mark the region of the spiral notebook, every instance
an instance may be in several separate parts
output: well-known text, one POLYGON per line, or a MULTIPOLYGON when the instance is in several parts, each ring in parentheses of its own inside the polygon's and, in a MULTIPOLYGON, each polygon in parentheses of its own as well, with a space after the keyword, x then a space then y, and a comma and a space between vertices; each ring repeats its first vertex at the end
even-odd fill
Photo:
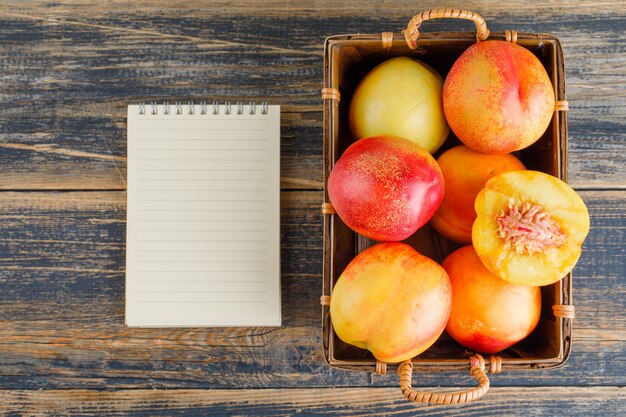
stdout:
POLYGON ((263 103, 201 104, 141 104, 128 106, 128 165, 126 283, 126 325, 136 327, 197 326, 281 326, 280 279, 280 170, 280 107, 263 103))

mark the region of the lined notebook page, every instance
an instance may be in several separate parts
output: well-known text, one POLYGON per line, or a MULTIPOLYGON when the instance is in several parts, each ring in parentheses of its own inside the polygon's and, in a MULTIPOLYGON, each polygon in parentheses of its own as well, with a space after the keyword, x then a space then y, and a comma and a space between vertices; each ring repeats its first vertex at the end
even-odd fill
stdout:
POLYGON ((170 114, 164 114, 164 106, 146 106, 144 114, 140 114, 140 106, 128 106, 128 170, 126 284, 126 325, 131 326, 281 326, 280 293, 280 170, 280 106, 268 106, 267 114, 262 114, 260 105, 252 115, 247 104, 238 115, 238 106, 232 106, 231 114, 225 114, 225 107, 220 105, 218 114, 213 114, 213 106, 207 106, 205 115, 200 105, 193 106, 193 114, 189 114, 189 106, 184 105, 178 115, 174 106, 169 106, 170 114))

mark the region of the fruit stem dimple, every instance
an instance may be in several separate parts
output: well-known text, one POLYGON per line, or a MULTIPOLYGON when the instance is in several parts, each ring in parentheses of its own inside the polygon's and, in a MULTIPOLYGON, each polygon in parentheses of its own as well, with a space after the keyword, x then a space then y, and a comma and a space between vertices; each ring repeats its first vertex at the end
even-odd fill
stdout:
POLYGON ((495 219, 498 225, 499 236, 503 239, 508 246, 514 249, 517 254, 530 254, 542 252, 549 248, 562 246, 565 242, 567 236, 562 230, 557 223, 542 206, 525 202, 519 208, 511 198, 507 208, 502 210, 496 215, 495 219))

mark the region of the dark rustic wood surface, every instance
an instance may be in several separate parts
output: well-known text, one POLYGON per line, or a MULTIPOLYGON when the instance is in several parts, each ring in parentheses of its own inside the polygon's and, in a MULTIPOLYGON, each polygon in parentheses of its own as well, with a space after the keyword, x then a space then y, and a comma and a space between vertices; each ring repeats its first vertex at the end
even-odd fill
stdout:
POLYGON ((249 415, 254 416, 364 416, 377 417, 382 415, 405 416, 459 416, 468 417, 524 415, 541 417, 581 415, 615 416, 623 415, 623 393, 620 388, 612 387, 540 387, 498 387, 490 390, 488 399, 462 405, 444 406, 421 406, 408 402, 392 388, 347 388, 293 389, 288 391, 279 389, 257 389, 208 391, 204 390, 178 390, 174 392, 153 390, 125 390, 113 391, 61 390, 0 392, 0 411, 8 410, 20 416, 46 417, 50 415, 93 416, 124 416, 151 417, 172 415, 187 417, 226 415, 233 416, 249 415))
MULTIPOLYGON (((415 415, 416 408, 400 396, 395 375, 380 376, 330 369, 323 360, 320 341, 321 236, 322 162, 321 122, 322 44, 325 36, 341 33, 400 31, 414 12, 442 6, 436 2, 382 1, 359 2, 205 1, 90 2, 65 0, 0 3, 0 347, 0 415, 355 415, 415 415), (125 114, 127 103, 162 98, 257 98, 282 105, 282 297, 284 326, 278 329, 127 329, 123 323, 126 149, 125 114)), ((626 411, 625 231, 626 221, 626 2, 567 1, 532 2, 467 1, 463 6, 482 14, 493 31, 509 30, 555 33, 563 43, 566 58, 570 140, 569 180, 587 202, 592 216, 592 229, 575 272, 574 299, 577 308, 572 355, 564 368, 502 374, 492 377, 492 390, 481 402, 459 407, 430 407, 417 410, 426 415, 623 415, 626 411)), ((428 387, 467 386, 467 375, 430 373, 414 377, 414 385, 428 387)), ((422 30, 463 30, 472 27, 468 22, 437 21, 425 23, 422 30)))

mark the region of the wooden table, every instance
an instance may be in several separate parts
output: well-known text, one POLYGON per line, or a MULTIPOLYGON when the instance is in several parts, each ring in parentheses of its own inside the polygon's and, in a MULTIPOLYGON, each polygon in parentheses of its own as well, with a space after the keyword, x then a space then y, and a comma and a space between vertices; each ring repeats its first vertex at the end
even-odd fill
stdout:
MULTIPOLYGON (((580 0, 540 2, 468 1, 463 6, 480 13, 495 32, 506 29, 555 33, 563 42, 566 60, 570 134, 569 178, 589 206, 593 224, 574 277, 576 316, 572 356, 563 368, 530 372, 504 372, 492 378, 492 389, 483 400, 463 406, 418 408, 401 397, 393 374, 382 377, 331 369, 323 360, 320 338, 322 155, 322 47, 325 36, 342 33, 400 31, 413 14, 440 5, 432 1, 323 1, 187 1, 176 7, 160 0, 95 2, 61 0, 53 2, 26 1, 0 5, 0 402, 0 412, 9 415, 294 415, 415 415, 467 414, 474 415, 624 415, 626 408, 625 232, 626 218, 626 3, 580 0), (128 329, 124 324, 125 192, 126 162, 126 106, 144 99, 183 98, 254 98, 282 105, 282 328, 223 329, 128 329)), ((434 387, 467 386, 467 374, 423 374, 413 379, 415 386, 434 387)), ((428 22, 423 30, 470 30, 471 23, 455 21, 428 22)))

